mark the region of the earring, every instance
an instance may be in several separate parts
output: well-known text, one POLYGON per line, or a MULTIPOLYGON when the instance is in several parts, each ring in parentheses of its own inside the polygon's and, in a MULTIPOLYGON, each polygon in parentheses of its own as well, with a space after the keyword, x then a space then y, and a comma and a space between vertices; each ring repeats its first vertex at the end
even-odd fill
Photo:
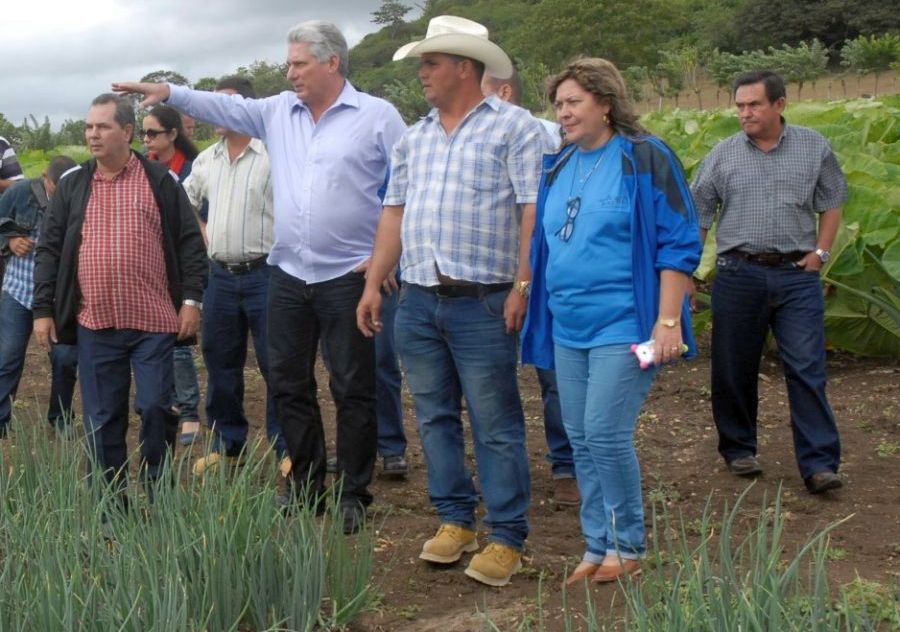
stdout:
POLYGON ((604 124, 606 125, 610 125, 611 121, 609 116, 608 114, 604 114, 602 119, 604 124))

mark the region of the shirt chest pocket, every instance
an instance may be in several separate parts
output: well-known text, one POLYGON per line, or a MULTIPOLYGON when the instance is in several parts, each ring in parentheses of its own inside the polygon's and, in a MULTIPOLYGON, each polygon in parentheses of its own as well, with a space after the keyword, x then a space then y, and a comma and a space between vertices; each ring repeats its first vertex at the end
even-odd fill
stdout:
POLYGON ((775 176, 775 197, 783 207, 795 210, 804 210, 809 208, 812 200, 812 196, 816 183, 815 178, 812 173, 803 173, 796 174, 779 174, 775 176))
POLYGON ((469 188, 480 191, 496 190, 501 187, 505 169, 505 146, 499 143, 479 142, 469 142, 462 147, 460 155, 461 173, 461 180, 469 188))

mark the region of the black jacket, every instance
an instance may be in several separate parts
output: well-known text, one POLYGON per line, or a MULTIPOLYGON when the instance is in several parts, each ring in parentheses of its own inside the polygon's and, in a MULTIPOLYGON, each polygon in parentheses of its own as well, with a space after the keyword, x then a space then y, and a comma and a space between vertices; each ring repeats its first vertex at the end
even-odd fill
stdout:
MULTIPOLYGON (((91 192, 91 181, 96 168, 96 161, 91 159, 67 173, 60 179, 43 222, 41 234, 36 250, 35 285, 33 312, 35 318, 53 317, 59 342, 69 344, 76 343, 77 315, 82 300, 77 280, 78 257, 85 211, 91 192)), ((177 312, 185 299, 202 300, 208 269, 205 247, 195 215, 184 190, 165 165, 148 160, 135 152, 144 169, 160 211, 164 253, 170 296, 177 312)))

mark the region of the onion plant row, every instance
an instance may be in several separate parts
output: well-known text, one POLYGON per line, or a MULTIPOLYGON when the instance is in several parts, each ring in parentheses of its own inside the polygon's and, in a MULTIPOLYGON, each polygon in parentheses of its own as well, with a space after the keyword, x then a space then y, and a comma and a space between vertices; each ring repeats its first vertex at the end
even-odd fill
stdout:
POLYGON ((371 605, 370 581, 373 555, 370 530, 348 538, 343 535, 336 499, 332 498, 323 517, 301 507, 286 517, 275 502, 275 464, 271 454, 251 448, 252 460, 237 472, 224 469, 201 478, 191 476, 187 460, 171 462, 159 483, 147 487, 133 480, 128 487, 128 508, 123 510, 120 493, 88 478, 83 444, 49 439, 28 419, 32 431, 14 422, 13 431, 0 450, 0 631, 68 630, 147 631, 305 630, 343 627, 371 605))

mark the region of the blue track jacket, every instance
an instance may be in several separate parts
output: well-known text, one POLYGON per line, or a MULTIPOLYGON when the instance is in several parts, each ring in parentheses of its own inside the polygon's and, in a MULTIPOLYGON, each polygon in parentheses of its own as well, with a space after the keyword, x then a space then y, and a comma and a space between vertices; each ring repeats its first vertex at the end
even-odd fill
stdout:
MULTIPOLYGON (((632 225, 634 294, 636 315, 642 341, 650 338, 658 316, 659 302, 660 270, 669 269, 691 275, 699 263, 702 247, 699 238, 699 225, 693 202, 680 161, 671 149, 657 137, 648 136, 635 139, 625 139, 623 146, 623 182, 631 191, 635 206, 632 225)), ((570 145, 554 155, 545 155, 537 205, 537 213, 530 253, 530 260, 533 276, 528 308, 522 334, 522 362, 546 369, 554 368, 552 317, 548 305, 548 293, 545 279, 548 251, 543 225, 544 207, 549 189, 560 169, 576 150, 570 145)), ((687 359, 697 354, 692 332, 689 303, 686 296, 681 316, 682 338, 688 346, 687 359)), ((585 265, 601 267, 603 263, 586 261, 585 265)))

